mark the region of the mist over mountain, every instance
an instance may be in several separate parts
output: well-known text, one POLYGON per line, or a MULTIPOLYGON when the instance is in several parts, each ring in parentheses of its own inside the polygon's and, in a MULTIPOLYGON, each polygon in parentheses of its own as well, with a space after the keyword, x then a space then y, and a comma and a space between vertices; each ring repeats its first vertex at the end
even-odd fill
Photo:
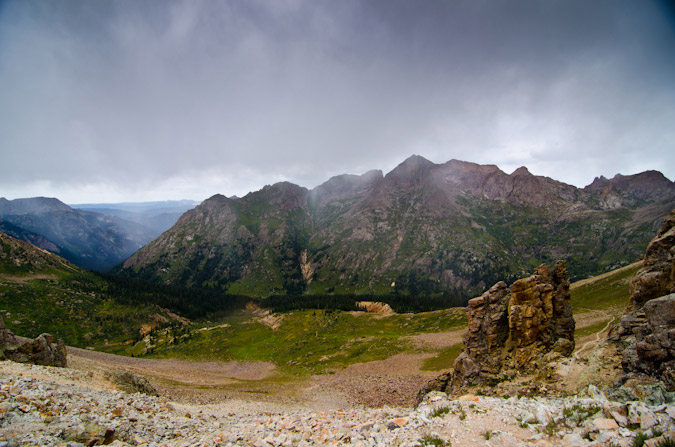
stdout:
POLYGON ((154 238, 155 234, 140 224, 114 216, 93 212, 73 209, 55 198, 35 198, 8 200, 0 197, 0 230, 14 237, 36 245, 59 255, 76 265, 83 268, 105 271, 118 264, 154 238))
POLYGON ((439 165, 413 155, 384 176, 381 171, 370 171, 362 175, 338 175, 311 190, 286 182, 270 185, 237 199, 217 194, 183 215, 176 225, 128 259, 121 270, 123 274, 177 285, 221 288, 229 292, 263 296, 278 293, 313 293, 434 294, 457 292, 472 295, 498 280, 511 280, 525 274, 538 264, 565 258, 572 278, 581 278, 627 264, 638 257, 675 202, 675 184, 656 171, 609 179, 599 178, 583 189, 545 177, 532 175, 524 166, 508 175, 495 166, 452 160, 439 165))
POLYGON ((190 200, 174 201, 139 202, 117 203, 87 204, 75 204, 71 205, 72 208, 104 214, 116 216, 129 221, 135 222, 147 228, 151 233, 153 238, 156 237, 173 226, 183 213, 195 207, 199 202, 190 200))

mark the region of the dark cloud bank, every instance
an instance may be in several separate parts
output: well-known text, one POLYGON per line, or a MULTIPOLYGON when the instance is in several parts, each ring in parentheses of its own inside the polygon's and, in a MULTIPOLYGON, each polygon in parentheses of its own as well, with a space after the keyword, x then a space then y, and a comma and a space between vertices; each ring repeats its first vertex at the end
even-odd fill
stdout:
POLYGON ((0 196, 55 195, 71 201, 143 200, 165 198, 204 198, 214 193, 239 194, 285 178, 309 188, 340 172, 360 173, 372 168, 388 170, 414 152, 440 163, 453 158, 497 165, 508 172, 524 164, 533 172, 582 186, 601 174, 608 176, 657 169, 675 180, 675 15, 670 3, 645 1, 220 1, 71 1, 49 2, 20 0, 0 4, 0 196))

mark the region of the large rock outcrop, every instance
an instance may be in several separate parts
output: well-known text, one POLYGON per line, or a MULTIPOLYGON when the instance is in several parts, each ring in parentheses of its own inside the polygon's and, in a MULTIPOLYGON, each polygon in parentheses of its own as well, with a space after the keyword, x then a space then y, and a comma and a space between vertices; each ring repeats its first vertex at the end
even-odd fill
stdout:
POLYGON ((546 266, 539 266, 531 277, 518 280, 512 284, 508 310, 510 338, 507 342, 507 349, 512 352, 510 366, 514 368, 529 370, 536 368, 541 357, 551 351, 558 352, 562 355, 570 355, 574 348, 574 336, 575 322, 573 318, 570 300, 569 283, 564 261, 559 261, 550 272, 546 266))
POLYGON ((67 359, 66 348, 63 340, 59 339, 54 346, 53 341, 53 336, 46 334, 39 335, 36 339, 24 341, 17 339, 12 332, 7 329, 1 316, 0 319, 0 360, 6 359, 22 363, 31 363, 36 365, 66 367, 67 365, 67 359))
POLYGON ((464 349, 457 359, 452 373, 443 375, 431 382, 420 392, 421 397, 433 390, 456 392, 470 386, 480 386, 521 374, 537 373, 555 357, 571 355, 574 348, 574 332, 575 324, 572 314, 565 261, 560 261, 551 269, 541 265, 532 276, 515 281, 509 289, 504 282, 498 282, 481 296, 470 300, 467 307, 468 330, 464 337, 464 349))
POLYGON ((646 250, 643 267, 630 282, 630 299, 628 312, 640 309, 649 300, 675 292, 675 210, 672 210, 655 238, 651 240, 646 250))
POLYGON ((666 219, 662 228, 650 243, 645 254, 644 265, 630 282, 630 299, 628 307, 619 324, 610 331, 609 339, 617 344, 622 360, 622 366, 625 373, 624 381, 640 375, 650 376, 663 381, 668 391, 675 392, 675 292, 675 238, 675 209, 666 219))

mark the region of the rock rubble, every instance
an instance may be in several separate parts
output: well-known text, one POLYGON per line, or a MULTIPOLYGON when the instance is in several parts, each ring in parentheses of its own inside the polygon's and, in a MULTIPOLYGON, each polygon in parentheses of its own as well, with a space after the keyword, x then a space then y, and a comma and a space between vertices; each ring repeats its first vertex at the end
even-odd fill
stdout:
POLYGON ((398 446, 415 446, 434 441, 457 447, 481 445, 502 446, 603 446, 610 440, 620 446, 630 446, 638 436, 657 439, 675 435, 675 405, 665 404, 651 406, 638 402, 620 403, 608 400, 597 388, 589 390, 589 397, 545 398, 508 398, 465 395, 454 400, 441 391, 428 394, 417 408, 390 408, 368 409, 362 407, 319 412, 304 408, 292 407, 250 408, 238 401, 228 401, 215 405, 192 406, 170 402, 166 398, 98 389, 88 386, 89 374, 85 371, 20 364, 0 361, 0 447, 12 447, 26 445, 53 446, 111 445, 120 446, 311 446, 315 445, 398 446))

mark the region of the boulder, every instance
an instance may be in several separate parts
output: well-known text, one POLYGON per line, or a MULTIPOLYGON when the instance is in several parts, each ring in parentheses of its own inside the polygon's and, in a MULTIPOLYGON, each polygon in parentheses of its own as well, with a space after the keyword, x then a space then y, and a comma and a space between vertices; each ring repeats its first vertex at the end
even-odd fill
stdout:
POLYGON ((21 342, 16 338, 12 332, 7 329, 1 317, 0 318, 0 359, 8 359, 16 362, 25 363, 31 363, 37 365, 67 367, 67 354, 64 342, 60 338, 54 346, 54 338, 49 334, 41 334, 35 339, 21 342))
POLYGON ((108 374, 107 376, 123 391, 130 394, 137 393, 145 394, 151 396, 157 396, 159 395, 157 391, 144 376, 138 376, 128 371, 116 371, 108 374))
POLYGON ((5 351, 10 351, 14 350, 18 348, 20 344, 12 332, 7 329, 0 315, 0 360, 4 360, 6 358, 5 351))

